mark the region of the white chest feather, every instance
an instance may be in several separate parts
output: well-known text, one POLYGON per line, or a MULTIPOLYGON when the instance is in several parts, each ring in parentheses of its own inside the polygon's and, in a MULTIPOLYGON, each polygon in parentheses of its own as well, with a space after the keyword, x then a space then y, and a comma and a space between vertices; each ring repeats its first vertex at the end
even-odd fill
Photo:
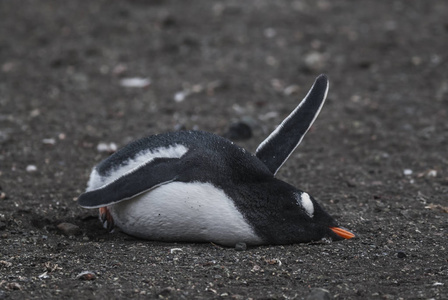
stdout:
POLYGON ((231 199, 221 190, 208 183, 191 183, 173 182, 154 189, 131 200, 121 202, 109 207, 116 225, 128 234, 142 238, 154 240, 173 241, 207 242, 211 241, 224 245, 233 246, 240 241, 249 244, 261 244, 262 242, 234 205, 231 199))

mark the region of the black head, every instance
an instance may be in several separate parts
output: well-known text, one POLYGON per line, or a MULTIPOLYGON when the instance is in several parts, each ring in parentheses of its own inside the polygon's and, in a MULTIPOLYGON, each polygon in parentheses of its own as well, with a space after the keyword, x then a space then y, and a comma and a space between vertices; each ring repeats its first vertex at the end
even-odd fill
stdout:
POLYGON ((355 235, 349 231, 338 226, 338 224, 335 219, 326 212, 312 196, 305 192, 299 190, 293 194, 293 199, 295 208, 291 206, 291 201, 285 200, 290 203, 284 206, 285 214, 289 215, 288 211, 291 211, 291 218, 297 222, 300 227, 298 230, 304 229, 308 234, 307 239, 312 241, 324 238, 330 238, 333 240, 349 239, 354 237, 355 235), (297 208, 300 210, 299 215, 293 215, 297 208))
POLYGON ((307 193, 297 189, 286 183, 275 178, 271 183, 265 185, 266 188, 265 193, 266 197, 265 201, 259 201, 268 204, 263 210, 265 214, 260 214, 250 217, 254 223, 256 232, 268 243, 275 244, 287 244, 307 242, 320 240, 324 238, 328 238, 335 240, 349 239, 354 237, 355 235, 349 231, 339 227, 337 222, 320 206, 314 198, 307 193))

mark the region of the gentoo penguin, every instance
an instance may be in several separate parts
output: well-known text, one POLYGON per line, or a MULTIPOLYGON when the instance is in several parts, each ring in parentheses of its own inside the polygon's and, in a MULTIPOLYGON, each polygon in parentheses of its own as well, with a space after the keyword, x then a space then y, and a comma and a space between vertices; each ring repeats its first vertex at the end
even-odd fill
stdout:
POLYGON ((254 155, 225 138, 203 131, 183 131, 154 135, 132 142, 98 164, 91 173, 87 189, 78 199, 78 204, 85 208, 100 208, 100 218, 110 231, 115 225, 129 235, 151 240, 177 242, 212 242, 227 246, 233 246, 240 241, 250 245, 273 244, 288 244, 314 241, 326 238, 336 240, 353 238, 354 234, 343 228, 308 194, 279 179, 275 178, 275 174, 299 144, 321 110, 328 91, 329 84, 326 75, 320 75, 306 96, 298 106, 259 146, 254 155))

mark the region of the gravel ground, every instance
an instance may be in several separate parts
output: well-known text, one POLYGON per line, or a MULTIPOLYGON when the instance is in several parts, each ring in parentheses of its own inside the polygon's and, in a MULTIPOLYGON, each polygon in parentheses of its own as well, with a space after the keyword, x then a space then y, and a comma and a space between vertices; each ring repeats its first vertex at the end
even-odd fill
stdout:
POLYGON ((347 1, 164 1, 160 0, 90 1, 0 1, 0 299, 95 299, 99 298, 244 299, 353 299, 448 299, 448 200, 448 65, 448 3, 444 1, 347 1), (185 129, 199 129, 225 135, 233 123, 244 122, 252 128, 253 136, 237 143, 252 151, 299 102, 319 73, 326 73, 331 81, 328 101, 307 137, 278 174, 280 178, 312 194, 341 224, 357 233, 360 238, 338 242, 256 247, 241 251, 209 244, 166 243, 138 240, 119 232, 109 234, 102 229, 95 212, 77 207, 76 198, 84 190, 91 168, 117 147, 149 134, 185 129), (316 287, 329 291, 316 296, 316 287), (126 82, 125 78, 140 78, 145 80, 126 82))

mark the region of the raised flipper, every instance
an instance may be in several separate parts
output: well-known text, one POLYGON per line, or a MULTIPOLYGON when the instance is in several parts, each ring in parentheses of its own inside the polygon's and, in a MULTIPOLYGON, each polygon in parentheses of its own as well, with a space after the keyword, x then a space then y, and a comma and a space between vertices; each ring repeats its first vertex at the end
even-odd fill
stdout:
POLYGON ((126 200, 130 199, 159 186, 176 180, 179 174, 179 158, 155 158, 153 160, 107 184, 96 189, 83 193, 78 199, 78 204, 85 208, 97 208, 102 207, 126 200))
POLYGON ((295 149, 300 143, 306 133, 312 125, 323 105, 327 95, 329 85, 328 78, 324 75, 319 75, 315 82, 306 96, 292 113, 257 147, 256 155, 269 169, 275 175, 279 169, 295 149))

